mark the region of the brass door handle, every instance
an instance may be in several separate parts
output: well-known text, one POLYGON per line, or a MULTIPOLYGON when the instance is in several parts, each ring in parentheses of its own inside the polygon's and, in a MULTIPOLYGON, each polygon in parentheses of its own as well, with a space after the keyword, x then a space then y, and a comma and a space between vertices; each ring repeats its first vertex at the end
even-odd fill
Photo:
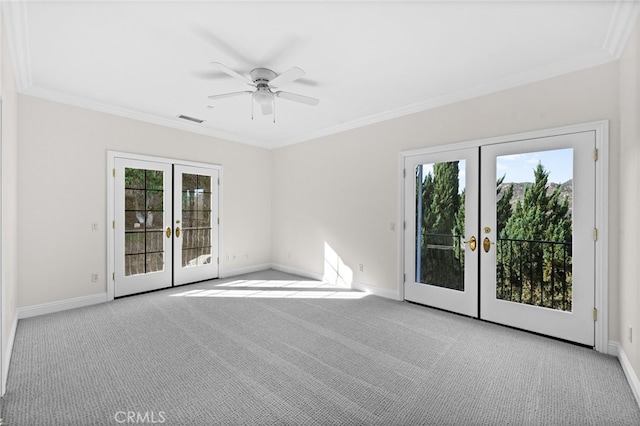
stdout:
POLYGON ((172 228, 168 227, 166 229, 166 236, 167 238, 171 238, 171 229, 172 228))
POLYGON ((489 252, 490 248, 491 245, 496 243, 491 242, 488 237, 485 237, 483 241, 483 247, 485 252, 489 252))
POLYGON ((475 237, 476 236, 471 236, 471 238, 467 241, 463 241, 464 243, 468 243, 471 250, 471 251, 475 251, 475 250, 477 246, 477 241, 475 237))
POLYGON ((175 231, 175 235, 177 239, 178 238, 180 237, 181 231, 179 227, 177 227, 175 231))

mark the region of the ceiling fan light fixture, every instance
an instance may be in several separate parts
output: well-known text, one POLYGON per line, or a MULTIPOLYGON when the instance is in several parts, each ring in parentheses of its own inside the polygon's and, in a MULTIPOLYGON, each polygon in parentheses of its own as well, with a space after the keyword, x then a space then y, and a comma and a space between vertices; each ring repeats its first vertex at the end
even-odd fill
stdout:
POLYGON ((255 92, 254 91, 253 96, 254 100, 261 105, 265 105, 270 104, 273 102, 274 98, 273 93, 265 91, 261 91, 259 90, 255 92))

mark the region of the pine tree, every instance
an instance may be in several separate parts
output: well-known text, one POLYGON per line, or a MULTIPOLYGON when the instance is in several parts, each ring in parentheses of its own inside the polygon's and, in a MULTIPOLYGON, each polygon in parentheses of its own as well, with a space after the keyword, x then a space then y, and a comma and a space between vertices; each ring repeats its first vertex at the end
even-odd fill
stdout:
POLYGON ((435 214, 435 219, 432 230, 433 234, 450 234, 453 230, 456 214, 460 205, 459 188, 459 176, 458 160, 453 162, 434 163, 434 185, 433 194, 430 211, 435 214))
POLYGON ((559 185, 552 193, 548 195, 548 180, 549 172, 539 163, 534 171, 534 183, 525 189, 522 201, 517 201, 513 213, 506 223, 504 230, 508 238, 567 242, 571 242, 571 218, 568 214, 569 206, 567 197, 560 201, 561 189, 559 185))
POLYGON ((454 219, 454 226, 452 232, 454 236, 454 253, 459 265, 464 265, 465 244, 464 241, 466 239, 465 228, 465 191, 463 190, 459 197, 459 206, 454 219))
MULTIPOLYGON (((506 175, 504 175, 496 181, 496 193, 497 197, 496 208, 496 234, 499 238, 503 239, 507 238, 506 231, 506 225, 512 214, 512 209, 511 204, 513 197, 513 184, 508 185, 503 185, 506 175)), ((496 261, 497 285, 497 298, 511 300, 512 296, 512 285, 504 285, 508 282, 507 277, 511 278, 509 263, 509 251, 503 249, 502 244, 497 244, 496 261)))
POLYGON ((503 186, 504 179, 507 177, 504 175, 496 181, 496 185, 497 201, 496 205, 497 225, 497 235, 502 237, 508 220, 512 214, 511 202, 513 197, 513 183, 507 186, 503 186))

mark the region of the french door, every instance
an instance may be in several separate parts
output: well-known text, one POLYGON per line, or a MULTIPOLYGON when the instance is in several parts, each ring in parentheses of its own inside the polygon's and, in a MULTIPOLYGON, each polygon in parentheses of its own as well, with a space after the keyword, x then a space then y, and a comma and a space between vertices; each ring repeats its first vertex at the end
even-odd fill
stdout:
POLYGON ((160 162, 114 158, 114 296, 118 297, 218 277, 218 170, 214 168, 198 167, 160 162))
POLYGON ((486 145, 478 147, 406 157, 405 202, 406 227, 405 244, 405 299, 502 324, 593 346, 594 340, 595 244, 594 240, 595 218, 595 132, 579 132, 564 135, 486 145))
POLYGON ((218 198, 218 170, 190 166, 174 165, 174 222, 173 257, 174 285, 179 285, 217 277, 218 273, 218 198))
POLYGON ((478 257, 474 255, 477 245, 478 215, 473 213, 478 207, 479 151, 475 148, 430 154, 426 156, 408 157, 405 164, 406 175, 405 184, 406 188, 405 205, 406 218, 405 255, 405 299, 476 317, 478 313, 478 257), (435 187, 439 188, 436 195, 435 187))

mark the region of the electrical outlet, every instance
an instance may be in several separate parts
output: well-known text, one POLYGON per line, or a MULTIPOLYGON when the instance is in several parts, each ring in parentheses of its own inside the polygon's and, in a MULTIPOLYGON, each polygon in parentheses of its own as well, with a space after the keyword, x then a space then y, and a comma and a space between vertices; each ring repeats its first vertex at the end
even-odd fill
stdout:
POLYGON ((360 272, 364 272, 364 266, 363 264, 359 264, 359 270, 360 272))
POLYGON ((98 224, 97 222, 93 222, 92 224, 91 222, 91 230, 94 232, 98 231, 98 224))
POLYGON ((98 281, 98 274, 96 273, 92 273, 91 276, 91 282, 95 282, 94 283, 98 281))
POLYGON ((633 331, 632 326, 629 326, 628 328, 628 332, 629 342, 632 342, 633 335, 633 331))

